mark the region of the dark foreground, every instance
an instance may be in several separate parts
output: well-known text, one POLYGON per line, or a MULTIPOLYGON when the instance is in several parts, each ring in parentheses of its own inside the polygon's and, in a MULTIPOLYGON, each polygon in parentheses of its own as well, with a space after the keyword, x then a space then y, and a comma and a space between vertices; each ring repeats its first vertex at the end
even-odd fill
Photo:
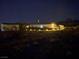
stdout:
POLYGON ((25 59, 23 58, 28 59, 51 59, 56 58, 54 59, 59 58, 57 59, 62 58, 67 58, 72 57, 70 58, 77 56, 78 56, 78 52, 79 48, 78 49, 79 45, 79 31, 77 30, 73 31, 75 30, 66 31, 65 29, 64 31, 56 32, 0 32, 0 58, 9 58, 13 59, 11 58, 20 59, 25 59))

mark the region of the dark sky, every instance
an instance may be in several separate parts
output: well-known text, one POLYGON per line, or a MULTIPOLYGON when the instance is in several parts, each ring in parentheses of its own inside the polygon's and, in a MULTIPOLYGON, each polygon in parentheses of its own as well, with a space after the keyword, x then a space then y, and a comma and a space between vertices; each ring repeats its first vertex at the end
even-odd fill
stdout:
POLYGON ((47 22, 56 21, 65 20, 63 19, 68 18, 79 19, 79 1, 77 0, 0 0, 0 23, 3 22, 35 22, 35 18, 36 20, 35 16, 39 16, 40 22, 47 22))

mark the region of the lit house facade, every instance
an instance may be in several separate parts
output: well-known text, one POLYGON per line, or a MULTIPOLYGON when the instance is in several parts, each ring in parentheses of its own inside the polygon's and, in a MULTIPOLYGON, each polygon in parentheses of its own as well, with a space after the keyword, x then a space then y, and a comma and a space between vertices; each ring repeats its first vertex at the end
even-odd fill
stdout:
POLYGON ((57 25, 56 23, 44 24, 32 24, 20 23, 2 23, 1 26, 1 31, 21 31, 19 30, 24 31, 56 31, 63 30, 65 27, 62 25, 57 25))
POLYGON ((19 24, 15 23, 2 23, 1 26, 1 31, 19 31, 20 27, 19 29, 19 24))

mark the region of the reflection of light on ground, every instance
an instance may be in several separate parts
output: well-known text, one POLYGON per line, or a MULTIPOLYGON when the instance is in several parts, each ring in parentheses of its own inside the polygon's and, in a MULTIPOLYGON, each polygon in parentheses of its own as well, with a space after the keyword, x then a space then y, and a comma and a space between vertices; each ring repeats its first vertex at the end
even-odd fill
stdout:
POLYGON ((7 56, 0 56, 1 59, 7 59, 9 57, 7 56))

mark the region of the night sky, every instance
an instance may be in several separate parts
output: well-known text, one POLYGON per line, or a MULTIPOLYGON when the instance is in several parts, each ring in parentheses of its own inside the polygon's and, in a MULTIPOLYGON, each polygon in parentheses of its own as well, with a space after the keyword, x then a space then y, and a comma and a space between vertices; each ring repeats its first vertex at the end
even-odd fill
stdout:
POLYGON ((34 16, 39 16, 40 22, 44 22, 59 21, 67 19, 65 18, 79 19, 79 1, 77 0, 0 0, 0 23, 5 22, 35 22, 36 19, 38 19, 34 16))

